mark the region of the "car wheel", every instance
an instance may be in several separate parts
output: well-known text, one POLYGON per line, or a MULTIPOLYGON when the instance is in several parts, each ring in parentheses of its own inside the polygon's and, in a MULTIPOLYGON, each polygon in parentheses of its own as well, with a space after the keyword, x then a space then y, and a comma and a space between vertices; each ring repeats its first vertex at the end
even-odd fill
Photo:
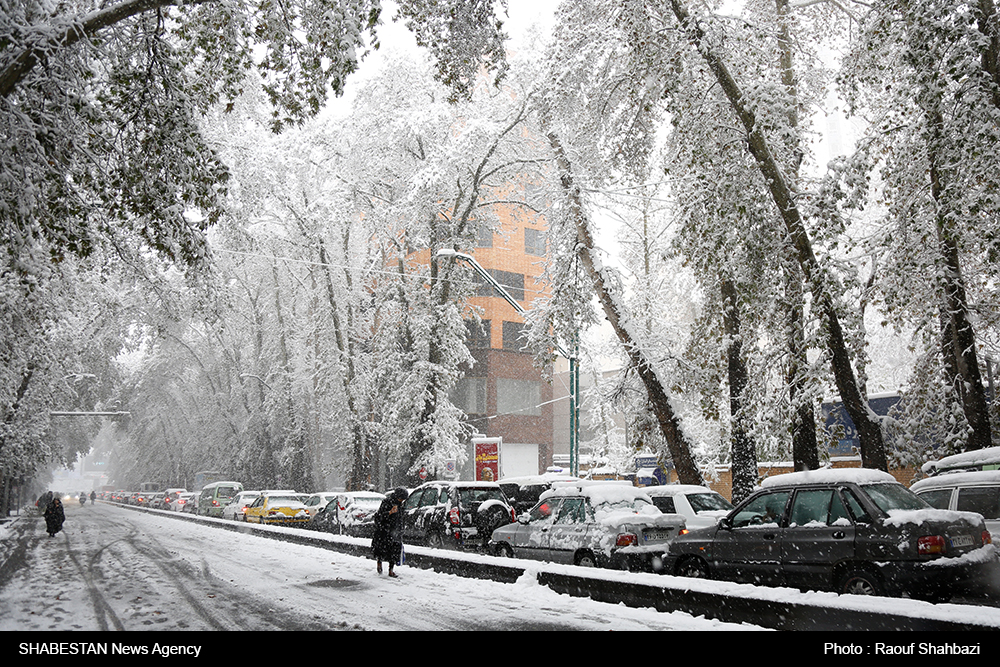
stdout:
POLYGON ((689 578, 710 579, 708 567, 706 562, 700 558, 696 557, 688 557, 679 561, 675 567, 675 575, 689 578))
POLYGON ((436 531, 432 531, 427 534, 426 538, 426 542, 427 546, 433 548, 440 549, 444 547, 444 543, 443 538, 440 532, 436 531))
POLYGON ((848 570, 841 578, 836 591, 841 594, 846 594, 876 596, 884 595, 882 585, 878 577, 870 571, 863 569, 848 570))
POLYGON ((508 543, 502 542, 495 545, 494 551, 495 555, 500 557, 509 558, 513 558, 514 554, 511 546, 508 543))
POLYGON ((589 552, 582 552, 577 554, 574 561, 577 566, 586 567, 597 567, 597 563, 593 554, 589 552))

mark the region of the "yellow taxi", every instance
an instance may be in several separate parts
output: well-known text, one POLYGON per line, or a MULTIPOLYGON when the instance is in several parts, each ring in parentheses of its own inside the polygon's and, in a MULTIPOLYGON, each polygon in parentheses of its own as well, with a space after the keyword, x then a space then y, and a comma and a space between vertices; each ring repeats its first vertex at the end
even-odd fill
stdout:
POLYGON ((310 516, 307 508, 303 501, 303 496, 293 491, 285 491, 281 492, 265 492, 246 508, 245 519, 249 523, 295 525, 308 523, 310 516))

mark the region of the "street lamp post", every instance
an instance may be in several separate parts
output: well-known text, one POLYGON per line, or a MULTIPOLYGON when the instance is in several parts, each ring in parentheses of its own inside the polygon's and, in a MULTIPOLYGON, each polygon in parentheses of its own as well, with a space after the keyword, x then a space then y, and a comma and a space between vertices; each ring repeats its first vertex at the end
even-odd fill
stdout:
MULTIPOLYGON (((572 356, 557 343, 556 351, 569 361, 570 367, 569 411, 570 429, 570 474, 577 477, 579 473, 579 454, 578 450, 579 416, 577 401, 579 386, 579 371, 575 351, 572 356)), ((437 259, 451 258, 465 262, 514 308, 523 317, 527 312, 487 270, 471 255, 448 248, 442 248, 436 254, 437 259)))

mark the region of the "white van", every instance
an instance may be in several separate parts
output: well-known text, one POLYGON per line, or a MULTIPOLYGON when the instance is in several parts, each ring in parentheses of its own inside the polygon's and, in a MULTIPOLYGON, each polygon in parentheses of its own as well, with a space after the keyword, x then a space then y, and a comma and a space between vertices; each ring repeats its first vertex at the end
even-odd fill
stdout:
POLYGON ((934 508, 975 512, 983 516, 994 542, 1000 545, 1000 447, 990 447, 949 456, 923 465, 922 470, 931 476, 917 482, 909 488, 934 508))

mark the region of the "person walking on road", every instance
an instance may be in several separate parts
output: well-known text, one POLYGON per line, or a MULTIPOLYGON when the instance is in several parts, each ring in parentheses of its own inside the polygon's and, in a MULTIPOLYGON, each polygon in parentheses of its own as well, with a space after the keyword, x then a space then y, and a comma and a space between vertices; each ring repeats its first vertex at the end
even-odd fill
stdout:
POLYGON ((48 533, 52 538, 56 533, 60 531, 65 520, 64 510, 61 501, 58 497, 53 497, 45 509, 43 515, 45 519, 48 533))
POLYGON ((388 576, 395 578, 394 566, 400 561, 402 550, 402 505, 408 497, 408 492, 402 488, 397 488, 384 499, 374 516, 374 532, 372 542, 373 554, 377 562, 377 571, 380 575, 383 571, 382 564, 383 559, 388 563, 388 576))

